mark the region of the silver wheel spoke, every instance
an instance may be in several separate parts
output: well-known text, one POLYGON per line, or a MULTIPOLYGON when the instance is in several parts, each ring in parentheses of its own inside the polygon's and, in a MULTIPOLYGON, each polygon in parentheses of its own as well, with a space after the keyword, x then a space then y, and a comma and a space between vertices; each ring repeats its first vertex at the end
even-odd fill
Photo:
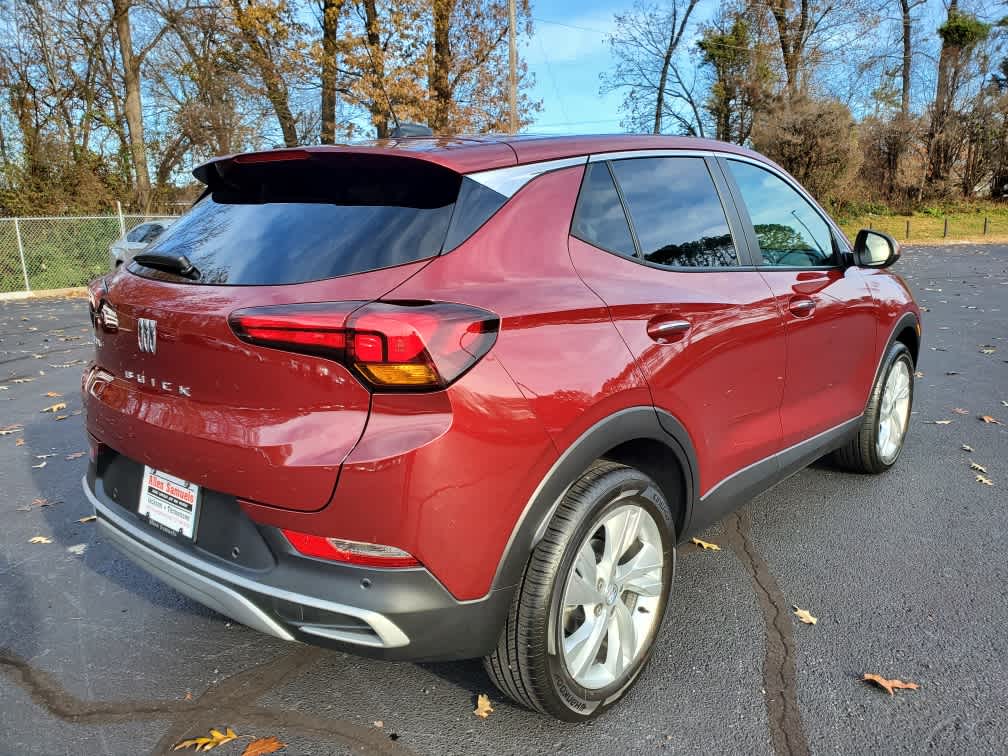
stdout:
POLYGON ((595 662, 602 643, 606 636, 607 624, 605 616, 597 617, 590 615, 583 625, 565 641, 564 653, 571 673, 576 680, 584 676, 589 669, 595 662))
POLYGON ((597 589, 597 566, 595 560, 595 554, 590 543, 586 542, 579 552, 575 565, 575 569, 571 576, 564 598, 564 606, 582 606, 599 604, 603 599, 597 589))
POLYGON ((637 644, 636 629, 629 609, 622 601, 618 601, 613 607, 613 625, 617 630, 617 644, 615 649, 610 638, 609 655, 617 653, 620 661, 620 670, 625 669, 635 658, 637 651, 637 644))
POLYGON ((652 545, 648 544, 643 546, 632 558, 623 565, 619 566, 614 576, 614 582, 622 586, 624 591, 630 591, 641 596, 659 596, 662 585, 661 575, 663 563, 662 556, 652 545))

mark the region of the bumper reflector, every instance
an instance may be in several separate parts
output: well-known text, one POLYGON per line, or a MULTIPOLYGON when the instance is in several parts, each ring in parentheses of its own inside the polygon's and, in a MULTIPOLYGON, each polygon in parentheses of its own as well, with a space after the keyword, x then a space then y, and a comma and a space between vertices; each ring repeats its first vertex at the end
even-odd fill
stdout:
POLYGON ((408 553, 395 547, 313 535, 286 529, 282 529, 283 534, 294 549, 303 555, 328 560, 366 566, 389 568, 407 568, 420 566, 420 562, 408 553))

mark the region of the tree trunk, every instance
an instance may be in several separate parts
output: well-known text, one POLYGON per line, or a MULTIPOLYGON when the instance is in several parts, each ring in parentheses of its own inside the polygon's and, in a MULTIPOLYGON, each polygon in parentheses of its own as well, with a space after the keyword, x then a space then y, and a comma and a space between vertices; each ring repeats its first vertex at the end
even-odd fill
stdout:
POLYGON ((231 4, 242 39, 250 51, 252 63, 256 68, 265 86, 267 98, 273 108, 282 132, 285 146, 292 147, 298 144, 296 121, 289 105, 289 94, 286 82, 269 53, 260 42, 240 0, 231 0, 231 4))
POLYGON ((321 143, 330 144, 335 143, 335 121, 337 76, 336 51, 340 17, 344 0, 322 0, 322 37, 323 57, 321 69, 321 143))
POLYGON ((902 62, 901 105, 900 113, 903 119, 909 119, 910 109, 911 67, 912 62, 910 0, 901 0, 902 20, 902 45, 903 49, 902 62))
POLYGON ((661 67, 656 97, 656 104, 654 122, 653 134, 661 134, 667 76, 675 46, 676 40, 674 26, 670 31, 670 36, 661 67))
POLYGON ((449 129, 449 121, 453 96, 450 84, 450 73, 452 65, 452 53, 450 43, 451 18, 455 8, 455 0, 433 0, 433 61, 431 75, 431 87, 433 99, 433 108, 429 122, 429 125, 435 133, 447 133, 449 129))
POLYGON ((392 104, 388 97, 384 84, 384 59, 382 55, 378 14, 375 0, 364 0, 366 36, 370 62, 375 83, 375 89, 380 93, 373 97, 370 106, 372 120, 376 128, 376 136, 380 139, 389 138, 389 116, 394 116, 392 104))
POLYGON ((790 0, 777 0, 769 7, 777 27, 779 43, 786 75, 786 93, 788 100, 795 100, 804 90, 801 80, 802 67, 809 21, 809 0, 801 0, 799 16, 793 20, 788 17, 788 11, 791 5, 790 0))
MULTIPOLYGON (((939 57, 936 90, 928 136, 928 166, 927 177, 928 181, 939 181, 944 179, 948 173, 951 148, 946 132, 949 120, 955 74, 955 62, 959 56, 960 48, 947 45, 943 42, 939 57)), ((957 11, 957 0, 951 0, 948 10, 947 18, 951 18, 957 11)))
POLYGON ((139 68, 139 62, 134 56, 129 16, 130 0, 112 0, 113 8, 113 18, 119 43, 120 53, 122 59, 125 88, 125 101, 124 108, 129 134, 129 144, 135 180, 136 201, 142 213, 148 211, 150 203, 150 179, 145 146, 139 68))

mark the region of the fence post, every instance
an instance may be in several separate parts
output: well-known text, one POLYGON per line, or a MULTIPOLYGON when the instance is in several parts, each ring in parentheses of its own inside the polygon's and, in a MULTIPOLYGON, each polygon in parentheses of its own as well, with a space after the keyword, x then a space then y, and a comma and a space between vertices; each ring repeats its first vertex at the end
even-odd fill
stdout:
POLYGON ((988 234, 989 218, 985 216, 984 220, 983 235, 985 236, 988 234))
POLYGON ((116 202, 118 219, 120 228, 120 237, 125 236, 126 232, 123 213, 122 211, 121 202, 117 200, 116 202))
POLYGON ((948 218, 946 217, 945 216, 944 223, 943 238, 947 238, 948 234, 948 218))
POLYGON ((18 248, 24 281, 26 291, 30 293, 31 289, 27 272, 22 239, 20 229, 19 220, 16 216, 14 219, 14 225, 16 237, 16 241, 18 248))
POLYGON ((909 241, 910 235, 910 220, 908 219, 907 218, 906 223, 905 239, 909 241))

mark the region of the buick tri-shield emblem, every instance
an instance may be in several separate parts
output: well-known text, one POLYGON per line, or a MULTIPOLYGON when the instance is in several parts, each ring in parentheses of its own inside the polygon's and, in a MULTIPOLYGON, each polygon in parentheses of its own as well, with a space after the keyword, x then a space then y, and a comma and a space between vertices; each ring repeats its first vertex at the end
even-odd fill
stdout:
POLYGON ((157 345, 156 340, 157 335, 156 330, 156 321, 152 319, 139 318, 137 331, 139 347, 141 352, 155 353, 157 345))

